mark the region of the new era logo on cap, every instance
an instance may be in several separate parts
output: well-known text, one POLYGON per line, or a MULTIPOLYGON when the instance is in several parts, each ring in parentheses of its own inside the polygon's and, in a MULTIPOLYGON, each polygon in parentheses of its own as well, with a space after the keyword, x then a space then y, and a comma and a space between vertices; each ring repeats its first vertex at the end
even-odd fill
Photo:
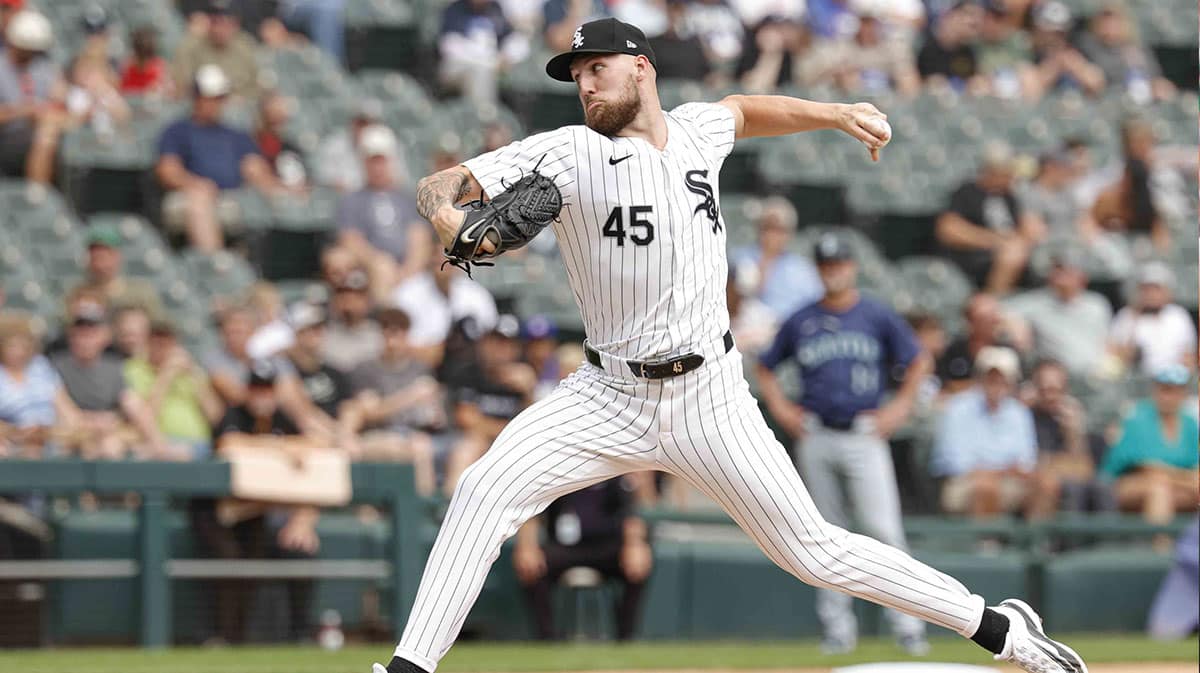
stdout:
POLYGON ((626 54, 636 56, 645 56, 653 66, 657 66, 654 53, 647 43, 644 33, 637 27, 613 18, 605 18, 580 25, 574 33, 570 51, 556 55, 547 63, 546 72, 552 78, 560 81, 571 82, 570 66, 576 56, 588 54, 626 54))

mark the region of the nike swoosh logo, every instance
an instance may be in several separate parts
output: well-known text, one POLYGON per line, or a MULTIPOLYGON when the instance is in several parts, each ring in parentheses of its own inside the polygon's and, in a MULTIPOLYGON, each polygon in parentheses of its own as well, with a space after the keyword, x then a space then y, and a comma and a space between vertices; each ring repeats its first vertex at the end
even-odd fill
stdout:
POLYGON ((610 157, 609 160, 610 165, 614 166, 627 159, 628 159, 634 155, 630 154, 620 158, 610 157))

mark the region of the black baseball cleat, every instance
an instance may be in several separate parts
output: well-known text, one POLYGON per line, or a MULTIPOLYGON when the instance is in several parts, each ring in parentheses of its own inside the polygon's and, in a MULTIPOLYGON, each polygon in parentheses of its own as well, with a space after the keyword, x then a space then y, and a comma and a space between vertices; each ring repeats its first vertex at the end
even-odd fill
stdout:
POLYGON ((1028 673, 1088 673, 1087 666, 1075 651, 1063 644, 1048 638, 1045 634, 1041 618, 1028 604, 1016 599, 1007 599, 992 609, 1008 618, 1009 626, 1003 650, 994 656, 996 660, 1011 662, 1028 673))

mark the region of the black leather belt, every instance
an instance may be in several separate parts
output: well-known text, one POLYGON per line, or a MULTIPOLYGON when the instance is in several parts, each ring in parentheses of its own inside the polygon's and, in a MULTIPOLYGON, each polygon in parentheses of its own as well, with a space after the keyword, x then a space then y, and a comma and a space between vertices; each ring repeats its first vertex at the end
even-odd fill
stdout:
POLYGON ((840 420, 820 418, 821 425, 827 428, 840 431, 847 431, 853 428, 855 419, 853 417, 847 420, 840 420))
MULTIPOLYGON (((629 366, 635 376, 647 379, 664 379, 684 374, 697 368, 704 362, 704 356, 694 353, 689 353, 665 360, 651 361, 624 360, 629 366)), ((585 342, 584 347, 588 362, 594 366, 603 369, 600 353, 585 342)), ((727 331, 723 337, 724 347, 726 354, 733 348, 734 342, 731 332, 727 331)))

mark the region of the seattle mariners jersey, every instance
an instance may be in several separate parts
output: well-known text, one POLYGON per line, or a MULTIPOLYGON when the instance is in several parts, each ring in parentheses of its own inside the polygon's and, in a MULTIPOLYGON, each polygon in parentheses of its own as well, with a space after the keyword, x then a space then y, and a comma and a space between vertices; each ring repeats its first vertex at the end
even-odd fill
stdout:
POLYGON ((771 347, 759 357, 763 365, 772 369, 791 357, 799 366, 804 387, 800 405, 819 416, 826 424, 848 425, 859 412, 878 408, 889 377, 889 368, 894 365, 907 366, 919 352, 919 347, 910 328, 893 310, 863 296, 854 306, 842 313, 833 312, 818 302, 796 312, 781 326, 771 347))
POLYGON ((553 179, 563 193, 564 207, 554 230, 589 342, 597 349, 627 359, 655 359, 687 353, 702 343, 719 339, 729 328, 725 298, 726 236, 717 198, 719 169, 734 144, 734 121, 730 110, 713 103, 688 103, 666 113, 669 140, 662 151, 640 138, 606 137, 580 124, 538 134, 465 162, 487 196, 496 194, 534 168, 553 179))

